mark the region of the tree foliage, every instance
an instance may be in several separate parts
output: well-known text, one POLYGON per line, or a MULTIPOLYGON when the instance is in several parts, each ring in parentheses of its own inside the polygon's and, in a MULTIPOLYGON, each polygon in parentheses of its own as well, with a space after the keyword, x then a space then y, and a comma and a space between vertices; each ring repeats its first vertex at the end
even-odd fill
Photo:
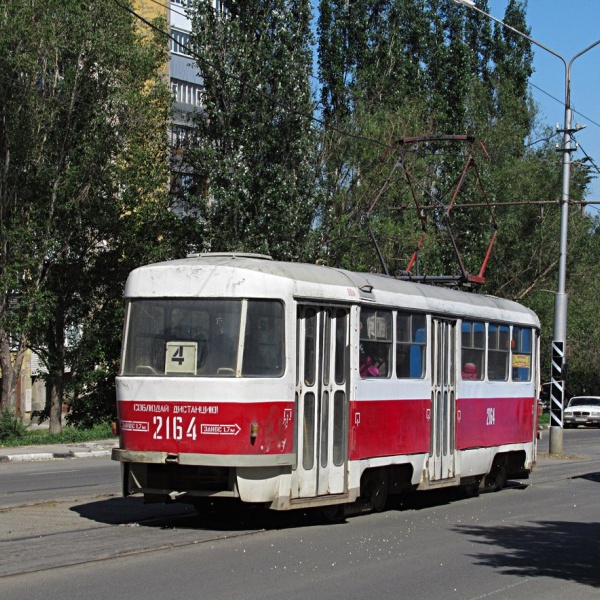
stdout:
POLYGON ((0 315, 0 337, 3 380, 2 405, 14 405, 14 391, 25 347, 37 348, 47 368, 48 404, 45 413, 54 432, 61 428, 61 407, 67 393, 87 387, 90 373, 105 369, 114 374, 118 353, 119 303, 125 276, 136 262, 153 256, 169 222, 167 188, 168 181, 166 128, 171 98, 160 74, 167 54, 163 43, 144 37, 130 15, 111 2, 98 1, 48 0, 44 2, 18 1, 4 4, 0 12, 0 64, 3 75, 0 84, 0 140, 1 253, 0 276, 3 294, 0 315), (97 336, 99 322, 106 326, 103 337, 97 336))
MULTIPOLYGON (((167 132, 170 96, 163 77, 168 45, 143 29, 116 3, 99 0, 16 0, 0 7, 0 366, 2 370, 2 408, 12 408, 24 353, 33 346, 48 369, 49 404, 41 416, 60 429, 62 403, 69 397, 71 422, 86 426, 114 417, 114 379, 118 366, 122 312, 121 293, 127 273, 138 264, 182 254, 187 249, 263 252, 285 260, 309 259, 357 270, 374 271, 383 268, 368 232, 372 232, 391 275, 407 269, 422 275, 456 274, 457 264, 450 231, 468 271, 477 274, 494 231, 497 235, 482 291, 515 299, 535 309, 542 321, 544 369, 547 373, 557 271, 560 219, 561 155, 555 152, 555 133, 539 125, 528 87, 533 55, 528 41, 475 11, 461 9, 446 0, 319 0, 316 48, 319 86, 312 89, 313 46, 309 0, 224 0, 216 12, 212 3, 200 0, 189 10, 193 20, 191 43, 204 87, 203 107, 190 127, 189 147, 180 155, 183 218, 170 211, 167 132), (409 138, 445 136, 463 134, 484 144, 417 143, 409 138), (452 200, 465 164, 471 164, 457 198, 452 200)), ((593 368, 600 336, 596 323, 598 223, 574 206, 569 219, 568 289, 571 293, 568 330, 569 387, 572 392, 600 392, 600 379, 593 368)), ((503 21, 528 34, 525 0, 508 0, 503 21)), ((571 199, 583 199, 590 173, 574 164, 571 179, 571 199)), ((488 0, 477 0, 478 6, 489 13, 488 0)))
MULTIPOLYGON (((495 230, 497 237, 487 269, 484 291, 517 300, 534 308, 543 320, 543 368, 548 371, 553 317, 553 291, 556 287, 560 218, 558 207, 561 190, 561 154, 555 153, 556 135, 539 126, 528 86, 534 56, 529 41, 476 11, 461 9, 444 0, 376 0, 356 1, 320 0, 318 52, 322 110, 325 125, 321 144, 322 186, 314 244, 315 255, 330 264, 354 268, 381 270, 375 248, 368 238, 365 223, 372 229, 392 274, 408 263, 422 229, 427 233, 411 270, 431 276, 457 273, 456 255, 448 235, 451 230, 468 272, 477 274, 495 230), (467 134, 484 143, 485 151, 469 145, 454 149, 434 143, 410 149, 398 142, 402 137, 451 135, 467 134), (477 166, 464 180, 450 213, 446 213, 465 163, 471 157, 477 166), (421 208, 427 205, 425 227, 415 211, 415 192, 421 208), (410 168, 413 186, 398 174, 410 168), (481 204, 462 209, 461 204, 481 204)), ((568 286, 580 270, 587 272, 591 238, 595 238, 596 226, 586 214, 573 208, 570 216, 568 286)), ((568 347, 572 387, 593 384, 580 372, 592 342, 581 339, 575 327, 590 326, 589 311, 575 309, 571 301, 569 337, 577 340, 568 347)), ((502 20, 527 35, 526 1, 509 0, 502 20)), ((585 194, 587 175, 580 166, 572 172, 571 198, 579 201, 585 194)), ((590 289, 578 299, 594 297, 594 278, 584 280, 590 289)), ((487 0, 478 0, 477 6, 489 13, 487 0)), ((600 378, 594 377, 594 386, 600 392, 600 378)))
POLYGON ((303 247, 312 222, 315 182, 315 139, 310 118, 313 109, 309 78, 311 70, 310 33, 310 6, 308 0, 234 0, 222 2, 223 12, 215 11, 210 2, 197 2, 193 16, 192 44, 205 87, 204 109, 195 122, 195 146, 188 153, 194 176, 196 206, 204 217, 206 225, 206 243, 211 250, 260 252, 284 259, 296 259, 305 255, 303 247))

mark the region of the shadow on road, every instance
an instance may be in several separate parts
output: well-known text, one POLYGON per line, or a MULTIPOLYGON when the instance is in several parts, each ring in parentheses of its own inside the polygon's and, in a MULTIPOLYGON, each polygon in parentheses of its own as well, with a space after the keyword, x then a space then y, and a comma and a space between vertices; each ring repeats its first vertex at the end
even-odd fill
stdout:
POLYGON ((503 550, 492 553, 488 551, 471 555, 479 564, 501 570, 503 574, 531 577, 552 577, 600 588, 600 550, 598 542, 600 538, 600 522, 542 521, 527 525, 499 527, 471 526, 458 526, 453 529, 464 535, 470 536, 476 543, 493 548, 499 546, 503 550))
POLYGON ((600 472, 592 472, 594 473, 590 473, 577 476, 576 476, 571 479, 583 479, 597 483, 600 483, 600 472))
MULTIPOLYGON (((338 524, 372 511, 370 505, 358 502, 346 506, 342 515, 331 510, 327 512, 320 509, 302 509, 278 512, 269 510, 262 505, 250 505, 231 499, 208 500, 198 507, 183 503, 163 504, 144 504, 142 497, 130 497, 126 498, 110 498, 74 506, 70 509, 79 514, 83 518, 109 525, 132 525, 157 528, 170 528, 208 530, 218 532, 231 532, 253 530, 289 529, 317 525, 338 524)), ((399 511, 408 510, 420 510, 466 500, 463 493, 457 487, 432 491, 405 493, 395 496, 390 496, 386 509, 399 511)), ((506 488, 523 489, 527 486, 515 481, 508 481, 506 488)))
POLYGON ((145 505, 142 498, 129 497, 127 498, 112 498, 99 500, 74 506, 70 509, 86 519, 109 525, 122 525, 132 523, 138 523, 142 521, 151 521, 155 519, 171 519, 186 516, 195 513, 193 506, 182 504, 174 504, 170 505, 156 504, 145 505))
POLYGON ((71 509, 83 518, 109 525, 136 525, 145 527, 207 530, 225 532, 243 531, 261 529, 283 529, 329 523, 326 517, 318 510, 278 512, 268 510, 262 506, 255 506, 233 501, 220 501, 197 508, 188 504, 155 504, 145 505, 142 498, 131 497, 106 499, 73 506, 71 509))

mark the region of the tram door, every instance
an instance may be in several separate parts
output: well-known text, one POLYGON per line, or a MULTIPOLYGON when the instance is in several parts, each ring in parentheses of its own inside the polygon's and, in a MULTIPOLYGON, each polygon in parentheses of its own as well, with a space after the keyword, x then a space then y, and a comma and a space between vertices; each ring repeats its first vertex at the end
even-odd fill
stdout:
POLYGON ((347 467, 348 395, 349 361, 349 310, 345 308, 329 307, 301 306, 298 311, 297 418, 297 485, 292 493, 297 497, 309 497, 330 494, 341 494, 347 491, 347 467))
POLYGON ((455 322, 432 318, 432 389, 431 440, 429 462, 429 475, 430 481, 447 479, 455 477, 455 362, 456 326, 455 322))

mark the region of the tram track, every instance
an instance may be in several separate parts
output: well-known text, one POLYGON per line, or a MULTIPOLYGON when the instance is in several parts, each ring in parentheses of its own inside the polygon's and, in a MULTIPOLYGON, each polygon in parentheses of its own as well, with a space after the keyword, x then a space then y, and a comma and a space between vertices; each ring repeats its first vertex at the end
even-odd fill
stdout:
MULTIPOLYGON (((12 569, 8 568, 0 560, 0 579, 8 577, 51 571, 64 568, 109 561, 121 558, 171 550, 184 547, 202 544, 203 545, 216 542, 225 539, 254 535, 261 532, 262 531, 242 532, 225 536, 218 536, 201 540, 189 540, 184 542, 159 544, 152 546, 146 546, 138 548, 114 551, 87 557, 82 559, 68 558, 61 557, 60 564, 49 564, 46 557, 43 565, 12 569)), ((51 534, 41 537, 44 538, 50 538, 56 535, 61 535, 77 533, 82 533, 88 531, 83 529, 59 534, 51 534)), ((0 548, 7 550, 3 546, 4 542, 0 542, 0 548)), ((41 538, 35 538, 39 542, 41 538)), ((105 526, 108 528, 113 526, 105 526)))
MULTIPOLYGON (((215 523, 216 527, 207 527, 206 518, 193 512, 187 514, 155 515, 135 520, 113 519, 111 523, 98 521, 93 525, 77 526, 77 520, 81 519, 90 503, 94 504, 95 498, 87 498, 82 501, 49 501, 0 509, 4 518, 12 514, 12 519, 3 518, 0 560, 0 578, 53 570, 61 568, 116 559, 153 552, 166 551, 181 547, 218 542, 223 539, 256 534, 265 529, 237 528, 229 524, 215 523), (19 530, 28 530, 24 534, 11 535, 11 522, 19 530), (43 529, 37 533, 33 531, 42 518, 46 520, 43 529)), ((115 500, 110 498, 103 501, 108 502, 115 500)), ((127 501, 118 499, 122 503, 127 501)))

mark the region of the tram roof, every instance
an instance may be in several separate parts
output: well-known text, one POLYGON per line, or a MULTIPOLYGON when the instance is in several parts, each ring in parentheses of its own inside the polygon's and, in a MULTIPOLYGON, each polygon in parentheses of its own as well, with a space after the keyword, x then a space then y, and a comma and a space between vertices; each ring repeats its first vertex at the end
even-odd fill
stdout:
POLYGON ((513 301, 487 295, 402 280, 376 273, 359 273, 321 265, 273 261, 268 256, 253 254, 211 253, 191 256, 187 258, 156 263, 140 267, 130 274, 125 289, 125 297, 261 297, 280 297, 287 292, 295 297, 322 302, 347 302, 393 306, 456 316, 467 316, 522 323, 539 327, 539 320, 533 311, 513 301))

